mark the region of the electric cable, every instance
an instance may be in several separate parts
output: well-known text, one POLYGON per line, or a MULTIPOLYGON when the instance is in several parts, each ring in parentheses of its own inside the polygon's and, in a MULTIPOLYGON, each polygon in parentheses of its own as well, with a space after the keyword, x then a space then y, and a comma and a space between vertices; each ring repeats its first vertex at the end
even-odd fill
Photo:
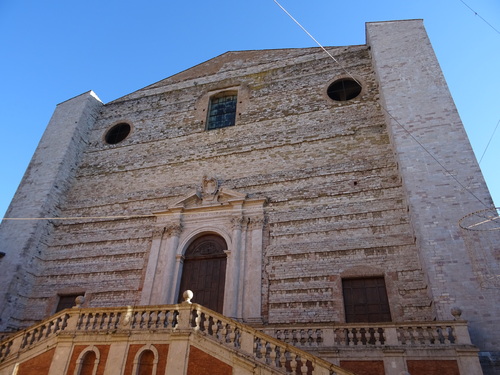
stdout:
POLYGON ((500 123, 500 119, 499 119, 493 132, 490 138, 482 155, 478 163, 480 165, 483 158, 491 142, 498 127, 500 123))
MULTIPOLYGON (((396 119, 384 106, 380 104, 381 108, 387 113, 389 117, 393 120, 428 154, 433 158, 444 171, 448 175, 454 179, 461 187, 487 208, 491 207, 486 204, 471 191, 466 187, 446 168, 444 166, 429 150, 427 150, 423 144, 417 140, 417 138, 396 119)), ((298 22, 281 4, 279 4, 277 0, 273 0, 294 22, 309 36, 313 39, 312 40, 320 46, 340 67, 349 74, 350 77, 353 77, 331 54, 327 52, 325 48, 298 22)))
POLYGON ((463 0, 459 0, 468 8, 477 16, 490 27, 496 32, 499 34, 500 34, 500 31, 497 29, 492 25, 477 12, 473 9, 466 3, 463 0))

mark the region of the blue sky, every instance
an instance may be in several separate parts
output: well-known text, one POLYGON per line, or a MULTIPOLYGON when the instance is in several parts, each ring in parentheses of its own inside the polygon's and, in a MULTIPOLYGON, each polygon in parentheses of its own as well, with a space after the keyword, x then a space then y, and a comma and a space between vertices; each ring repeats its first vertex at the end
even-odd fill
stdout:
MULTIPOLYGON (((0 130, 0 216, 5 212, 56 105, 61 102, 92 89, 105 103, 228 51, 237 50, 308 47, 317 45, 271 0, 235 1, 144 1, 112 0, 102 1, 88 0, 84 2, 54 0, 50 1, 0 0, 0 130)), ((329 0, 278 0, 322 45, 331 46, 365 44, 364 22, 422 18, 477 157, 481 157, 500 117, 499 93, 500 81, 500 34, 481 19, 485 19, 500 31, 500 3, 496 0, 464 0, 416 1, 394 0, 383 1, 363 0, 349 2, 329 0)), ((480 165, 496 204, 500 207, 500 129, 498 129, 480 165)))

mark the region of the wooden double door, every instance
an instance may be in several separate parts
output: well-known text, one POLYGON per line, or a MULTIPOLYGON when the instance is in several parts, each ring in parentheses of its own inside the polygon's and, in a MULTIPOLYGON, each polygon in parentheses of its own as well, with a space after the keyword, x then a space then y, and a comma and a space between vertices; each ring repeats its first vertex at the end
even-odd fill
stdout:
POLYGON ((188 289, 192 291, 194 295, 192 302, 202 305, 217 312, 222 313, 223 309, 227 256, 225 252, 227 245, 223 238, 214 234, 207 234, 196 239, 191 243, 185 253, 181 282, 179 293, 179 301, 182 301, 182 295, 184 291, 188 289))

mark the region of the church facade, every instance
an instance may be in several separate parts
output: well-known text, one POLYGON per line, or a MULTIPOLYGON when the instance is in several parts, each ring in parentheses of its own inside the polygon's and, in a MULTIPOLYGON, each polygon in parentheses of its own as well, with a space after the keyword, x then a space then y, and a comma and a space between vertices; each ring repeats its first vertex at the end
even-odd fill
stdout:
MULTIPOLYGON (((30 368, 28 362, 45 355, 47 373, 81 373, 86 353, 123 363, 112 371, 101 362, 88 373, 139 373, 142 346, 156 366, 149 373, 165 373, 175 353, 218 359, 227 373, 284 373, 293 367, 294 373, 311 373, 318 357, 317 373, 334 373, 322 360, 358 374, 481 374, 498 374, 500 310, 498 295, 500 246, 493 230, 484 238, 460 229, 459 221, 470 214, 494 207, 421 20, 367 23, 367 45, 326 48, 335 60, 319 48, 229 52, 104 105, 92 91, 58 105, 5 217, 38 220, 6 220, 1 224, 0 329, 6 332, 0 353, 0 374, 30 368), (174 319, 163 325, 164 335, 129 322, 131 311, 149 311, 157 325, 164 305, 182 311, 183 292, 188 289, 194 292, 193 324, 174 319), (215 331, 203 322, 221 321, 236 332, 252 332, 253 346, 240 356, 241 342, 219 352, 215 347, 237 342, 238 336, 207 344, 215 331), (60 324, 74 336, 49 334, 52 356, 37 347, 40 338, 22 341, 34 328, 12 335, 14 330, 60 324), (118 317, 113 326, 92 325, 94 332, 81 334, 83 317, 95 316, 118 317), (187 344, 178 349, 171 328, 182 323, 187 344), (305 354, 293 354, 292 345, 312 356, 305 365, 305 354), (265 361, 258 371, 249 369, 252 361, 265 361), (244 366, 233 358, 246 357, 244 366), (274 349, 285 342, 289 349, 274 349), (78 308, 71 308, 78 296, 78 308)), ((195 365, 188 361, 175 372, 197 374, 195 365)))

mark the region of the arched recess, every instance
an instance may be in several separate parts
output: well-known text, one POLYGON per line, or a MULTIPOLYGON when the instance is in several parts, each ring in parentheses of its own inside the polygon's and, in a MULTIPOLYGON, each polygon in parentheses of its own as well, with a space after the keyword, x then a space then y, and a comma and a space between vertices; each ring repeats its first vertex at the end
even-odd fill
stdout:
POLYGON ((193 291, 194 297, 193 301, 222 314, 223 311, 227 254, 226 256, 227 246, 226 241, 219 235, 212 233, 205 233, 192 241, 185 252, 178 300, 182 302, 182 294, 185 290, 189 289, 193 291))
POLYGON ((157 349, 153 345, 149 344, 142 347, 136 354, 134 359, 134 363, 132 373, 134 375, 156 375, 159 356, 157 349))
POLYGON ((74 375, 96 375, 100 357, 100 353, 97 347, 93 346, 89 346, 82 351, 79 356, 76 363, 74 375))

